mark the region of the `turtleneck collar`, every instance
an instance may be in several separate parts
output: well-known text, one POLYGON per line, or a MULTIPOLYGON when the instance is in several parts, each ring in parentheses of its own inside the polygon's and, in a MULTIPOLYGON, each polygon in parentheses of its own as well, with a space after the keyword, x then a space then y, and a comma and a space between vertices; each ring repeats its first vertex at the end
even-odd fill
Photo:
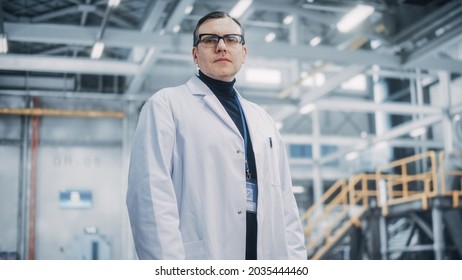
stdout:
POLYGON ((237 79, 233 79, 233 81, 229 82, 217 80, 209 77, 199 70, 199 72, 198 76, 211 90, 216 96, 225 97, 234 97, 235 92, 234 85, 237 79))

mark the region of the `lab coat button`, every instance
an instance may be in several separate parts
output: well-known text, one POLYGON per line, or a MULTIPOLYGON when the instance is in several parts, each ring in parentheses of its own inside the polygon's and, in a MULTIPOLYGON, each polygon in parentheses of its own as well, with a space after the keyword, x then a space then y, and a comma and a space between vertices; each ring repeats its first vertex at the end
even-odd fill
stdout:
POLYGON ((238 211, 239 216, 242 212, 243 211, 238 211))

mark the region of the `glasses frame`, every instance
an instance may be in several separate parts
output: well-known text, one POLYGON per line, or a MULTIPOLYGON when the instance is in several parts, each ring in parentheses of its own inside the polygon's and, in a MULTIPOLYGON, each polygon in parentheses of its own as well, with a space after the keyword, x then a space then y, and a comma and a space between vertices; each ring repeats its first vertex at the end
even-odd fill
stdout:
MULTIPOLYGON (((245 40, 243 35, 241 34, 226 34, 222 36, 220 36, 216 34, 206 33, 201 33, 203 34, 198 34, 195 46, 197 46, 201 43, 201 38, 204 36, 213 36, 217 38, 218 38, 217 45, 213 46, 216 48, 216 47, 221 39, 227 47, 229 46, 226 43, 225 38, 231 36, 237 36, 241 39, 240 40, 239 44, 243 45, 245 44, 245 40)), ((212 47, 205 47, 208 48, 214 48, 212 47)))

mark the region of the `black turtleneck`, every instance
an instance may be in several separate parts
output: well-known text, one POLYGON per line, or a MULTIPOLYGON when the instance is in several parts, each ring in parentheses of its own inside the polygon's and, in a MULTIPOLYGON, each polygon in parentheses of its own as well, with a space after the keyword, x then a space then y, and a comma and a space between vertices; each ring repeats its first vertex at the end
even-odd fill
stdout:
MULTIPOLYGON (((244 125, 243 127, 240 111, 235 96, 238 92, 234 89, 235 79, 230 82, 222 81, 211 78, 200 71, 198 77, 208 86, 218 99, 225 109, 235 124, 241 134, 244 138, 244 125)), ((246 248, 246 259, 253 260, 251 259, 256 259, 257 241, 257 226, 256 213, 247 213, 246 248)), ((257 182, 257 176, 255 160, 250 134, 248 130, 248 126, 246 125, 248 139, 247 144, 247 157, 252 180, 257 182)))

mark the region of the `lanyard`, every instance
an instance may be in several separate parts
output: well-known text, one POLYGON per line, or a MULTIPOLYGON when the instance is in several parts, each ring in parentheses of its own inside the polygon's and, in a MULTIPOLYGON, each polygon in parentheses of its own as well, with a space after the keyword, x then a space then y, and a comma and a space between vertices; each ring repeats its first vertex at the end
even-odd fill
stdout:
POLYGON ((247 154, 247 128, 245 119, 242 107, 237 96, 237 94, 234 95, 234 96, 238 106, 240 113, 243 128, 243 132, 245 155, 245 167, 247 181, 251 179, 250 169, 249 168, 247 154))

